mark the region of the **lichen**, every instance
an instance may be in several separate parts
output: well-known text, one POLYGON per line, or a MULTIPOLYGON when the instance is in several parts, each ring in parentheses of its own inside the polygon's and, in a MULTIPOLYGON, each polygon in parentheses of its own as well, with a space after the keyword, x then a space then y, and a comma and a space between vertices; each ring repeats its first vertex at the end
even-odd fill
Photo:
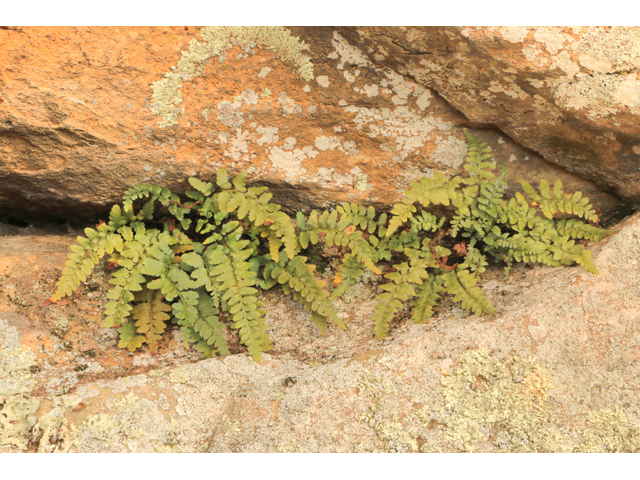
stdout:
POLYGON ((41 403, 36 399, 31 397, 27 390, 23 387, 18 389, 6 391, 0 394, 0 453, 20 451, 25 451, 30 437, 31 431, 37 420, 36 413, 41 403))
POLYGON ((379 443, 371 448, 363 444, 354 447, 359 451, 415 451, 419 442, 421 452, 465 452, 486 451, 511 452, 640 452, 640 423, 630 420, 624 409, 617 407, 586 412, 584 416, 585 427, 564 425, 549 402, 550 392, 554 387, 549 371, 534 357, 522 358, 514 356, 502 360, 492 357, 487 349, 482 348, 464 354, 452 372, 443 369, 440 380, 442 387, 435 401, 411 399, 422 406, 414 407, 410 415, 400 415, 395 408, 402 400, 393 388, 368 371, 358 387, 360 394, 371 395, 372 401, 367 411, 358 418, 375 430, 379 443))
POLYGON ((175 384, 183 384, 188 382, 190 378, 189 374, 187 370, 181 367, 171 370, 169 377, 170 381, 175 384))
POLYGON ((203 64, 212 57, 218 57, 222 62, 226 58, 225 52, 237 44, 250 54, 254 46, 261 45, 268 47, 284 62, 298 67, 297 71, 300 77, 306 81, 311 81, 314 77, 312 64, 307 56, 303 55, 302 51, 305 47, 304 42, 300 40, 283 27, 203 27, 201 31, 203 42, 193 38, 189 43, 189 49, 182 52, 182 56, 177 65, 161 79, 153 83, 151 87, 153 92, 151 104, 151 111, 163 119, 158 123, 161 128, 176 125, 181 111, 178 106, 182 101, 181 91, 182 82, 189 81, 204 74, 203 64))
POLYGON ((38 444, 38 453, 65 453, 69 451, 72 445, 72 439, 70 431, 68 427, 68 420, 64 416, 65 409, 61 408, 55 408, 42 416, 33 428, 32 438, 40 438, 38 444), (40 437, 40 432, 42 432, 42 436, 40 437))
POLYGON ((368 186, 368 178, 366 174, 361 173, 354 176, 354 188, 358 190, 363 192, 367 190, 368 186))

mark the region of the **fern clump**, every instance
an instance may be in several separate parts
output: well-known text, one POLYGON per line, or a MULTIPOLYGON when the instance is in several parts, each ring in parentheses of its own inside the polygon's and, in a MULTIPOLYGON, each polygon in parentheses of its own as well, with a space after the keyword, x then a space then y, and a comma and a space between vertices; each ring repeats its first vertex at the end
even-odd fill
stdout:
POLYGON ((108 292, 103 327, 117 327, 120 334, 119 346, 133 351, 146 343, 152 352, 157 352, 158 342, 169 320, 180 325, 184 341, 196 344, 196 348, 207 356, 229 353, 222 315, 237 330, 241 341, 256 360, 273 346, 266 327, 262 303, 258 298, 259 289, 287 282, 287 287, 313 314, 313 319, 324 328, 328 320, 344 328, 327 300, 328 292, 322 290, 323 283, 312 276, 313 266, 306 264, 306 258, 298 255, 300 248, 293 221, 276 204, 270 203, 271 196, 266 187, 246 188, 245 183, 246 173, 241 173, 229 183, 225 169, 218 171, 216 184, 189 179, 194 190, 186 191, 189 201, 184 201, 168 189, 153 185, 137 185, 126 191, 122 208, 117 205, 112 208, 109 222, 85 230, 86 238, 78 237, 78 245, 72 246, 65 269, 50 300, 54 302, 71 295, 104 255, 108 253, 110 265, 117 267, 110 282, 114 287, 108 292), (135 204, 142 200, 142 206, 136 210, 135 204))
POLYGON ((557 179, 552 192, 546 180, 542 180, 538 191, 526 182, 521 182, 524 194, 517 192, 515 198, 504 199, 506 166, 502 161, 499 174, 495 174, 496 165, 491 159, 491 148, 465 130, 469 152, 464 167, 470 174, 467 178, 455 177, 447 179, 437 171, 432 179, 424 178, 411 184, 402 201, 393 207, 389 226, 384 235, 390 242, 399 230, 414 241, 394 250, 410 263, 402 262, 395 265, 395 272, 384 276, 392 282, 381 286, 387 291, 379 296, 374 320, 377 337, 384 338, 391 320, 403 300, 416 296, 413 306, 413 320, 421 323, 433 314, 432 308, 442 292, 449 293, 465 308, 476 314, 494 313, 495 309, 477 286, 476 274, 484 272, 490 256, 509 265, 514 262, 539 263, 554 266, 578 264, 594 274, 599 274, 590 252, 576 241, 583 239, 598 241, 611 232, 582 221, 597 222, 599 218, 587 199, 579 192, 571 194, 564 192, 561 181, 557 179), (429 217, 431 229, 441 228, 433 239, 427 240, 418 227, 424 223, 425 209, 431 205, 452 205, 457 209, 452 219, 429 217), (556 213, 575 215, 579 218, 555 220, 556 213), (459 261, 451 263, 450 258, 454 252, 459 261), (419 237, 424 239, 418 248, 419 237), (453 251, 442 245, 449 244, 453 251), (424 254, 431 251, 431 258, 424 254))
POLYGON ((192 178, 186 200, 158 185, 135 185, 125 193, 123 204, 113 206, 108 222, 85 230, 86 237, 78 237, 50 301, 55 302, 73 293, 106 254, 113 271, 103 327, 118 327, 121 347, 133 351, 145 344, 155 353, 168 321, 180 326, 185 344, 192 343, 206 356, 230 353, 225 338, 227 325, 234 329, 255 360, 272 348, 258 292, 278 285, 311 312, 311 319, 324 335, 329 323, 345 328, 330 302, 345 293, 366 270, 384 279, 373 316, 374 331, 379 339, 384 339, 396 314, 410 303, 415 323, 427 322, 444 293, 475 314, 492 314, 496 310, 477 285, 478 275, 485 271, 491 257, 510 266, 513 262, 540 263, 552 266, 578 264, 597 275, 597 268, 581 241, 598 241, 610 233, 591 224, 599 218, 582 193, 565 193, 559 179, 551 189, 544 179, 537 190, 524 181, 515 198, 504 199, 506 165, 496 174, 489 147, 467 132, 468 155, 465 167, 470 176, 447 178, 439 172, 411 184, 402 201, 393 206, 390 215, 377 213, 374 208, 345 202, 332 211, 297 213, 295 222, 276 205, 266 187, 246 187, 244 171, 230 182, 224 169, 218 171, 215 184, 192 178), (342 261, 333 279, 332 292, 314 273, 315 267, 303 252, 328 246, 342 253, 342 261), (453 218, 438 217, 426 209, 432 205, 454 206, 453 218))

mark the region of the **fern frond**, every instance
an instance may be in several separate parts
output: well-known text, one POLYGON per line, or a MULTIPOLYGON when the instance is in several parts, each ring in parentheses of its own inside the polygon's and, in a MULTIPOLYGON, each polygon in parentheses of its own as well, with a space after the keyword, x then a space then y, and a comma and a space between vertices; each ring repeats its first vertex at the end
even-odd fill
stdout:
POLYGON ((491 159, 491 148, 487 146, 487 142, 483 142, 468 131, 464 130, 467 139, 468 151, 466 161, 464 168, 473 175, 461 181, 467 185, 475 185, 484 180, 490 180, 496 176, 491 170, 495 170, 495 165, 490 161, 485 161, 491 159))
POLYGON ((117 230, 131 221, 132 216, 124 214, 117 204, 111 210, 109 223, 99 225, 96 229, 86 228, 85 233, 86 237, 77 237, 77 243, 69 247, 70 252, 63 271, 60 278, 56 284, 56 290, 49 300, 55 302, 66 296, 70 297, 80 284, 86 280, 105 253, 111 254, 123 250, 123 239, 117 230))
POLYGON ((146 230, 142 223, 134 223, 136 231, 134 238, 131 230, 127 225, 121 228, 122 234, 125 241, 119 256, 119 264, 122 268, 116 271, 108 282, 115 286, 108 292, 107 297, 110 301, 105 304, 105 319, 102 327, 106 328, 122 324, 129 315, 132 308, 131 303, 134 299, 134 293, 142 290, 146 280, 143 275, 147 270, 147 263, 153 260, 152 251, 157 250, 159 230, 146 230))
POLYGON ((376 214, 375 208, 372 206, 367 207, 351 203, 344 202, 336 208, 342 219, 346 219, 351 224, 370 234, 374 234, 379 226, 378 222, 375 220, 376 214))
POLYGON ((413 323, 421 324, 426 322, 433 316, 434 312, 433 307, 437 304, 440 297, 439 293, 443 292, 445 290, 442 285, 443 281, 440 276, 430 274, 417 289, 415 301, 413 301, 412 308, 413 312, 412 317, 413 323))
POLYGON ((458 270, 453 270, 441 273, 444 284, 445 291, 450 294, 454 295, 453 301, 461 302, 461 306, 477 315, 484 313, 493 314, 496 310, 485 296, 480 288, 476 286, 477 282, 475 275, 463 268, 458 268, 458 270))
POLYGON ((416 211, 416 207, 413 205, 413 201, 405 196, 401 202, 394 205, 391 211, 391 218, 387 229, 385 235, 387 237, 391 236, 396 230, 410 218, 411 218, 416 211))
POLYGON ((343 215, 338 222, 338 210, 326 211, 320 215, 314 210, 310 214, 307 222, 301 214, 298 219, 298 224, 301 228, 300 239, 300 245, 304 248, 308 248, 309 242, 316 245, 322 237, 330 248, 332 245, 347 246, 355 257, 371 271, 377 274, 382 273, 376 265, 377 260, 375 250, 368 241, 362 238, 362 232, 355 230, 353 223, 352 225, 353 216, 347 215, 343 215))
POLYGON ((446 221, 446 217, 441 217, 440 219, 436 216, 425 211, 423 211, 420 216, 413 217, 409 219, 412 225, 411 228, 415 229, 419 232, 421 231, 430 232, 434 232, 441 228, 446 221))
MULTIPOLYGON (((170 305, 164 303, 162 294, 157 291, 153 291, 146 288, 134 294, 134 298, 138 303, 131 309, 131 315, 135 321, 136 332, 146 337, 145 341, 149 344, 150 352, 157 353, 158 345, 158 341, 162 338, 162 334, 166 328, 165 321, 170 319, 170 315, 166 313, 172 310, 170 305)), ((128 341, 127 347, 132 351, 136 348, 128 341)), ((134 336, 134 345, 138 343, 134 336)), ((121 344, 125 340, 121 340, 121 344)), ((124 346, 120 345, 121 349, 124 346)))
POLYGON ((256 280, 256 274, 251 269, 251 263, 246 261, 252 251, 246 248, 249 242, 245 240, 239 240, 241 228, 225 236, 225 242, 226 246, 218 245, 213 249, 208 250, 206 258, 211 267, 210 274, 216 278, 217 288, 221 293, 221 300, 226 301, 233 328, 237 329, 242 343, 247 346, 249 352, 257 362, 260 358, 261 352, 271 350, 271 341, 266 332, 266 325, 264 319, 265 311, 260 308, 262 302, 257 299, 256 280))
POLYGON ((583 222, 575 218, 565 219, 559 221, 556 226, 556 229, 561 236, 566 236, 577 239, 586 239, 590 241, 599 241, 605 237, 611 235, 612 231, 605 230, 583 222))
POLYGON ((522 186, 530 200, 534 203, 539 202, 538 208, 547 218, 551 219, 555 213, 562 213, 573 214, 592 222, 598 222, 599 218, 594 208, 590 205, 588 197, 583 197, 581 192, 571 193, 564 193, 562 183, 560 179, 556 180, 554 187, 552 192, 546 180, 542 179, 539 186, 540 194, 537 193, 534 188, 525 181, 521 181, 522 186))
POLYGON ((402 302, 416 295, 413 285, 421 285, 425 279, 430 277, 426 269, 435 265, 434 261, 429 253, 406 248, 405 252, 410 259, 410 263, 404 262, 393 266, 397 270, 384 276, 392 281, 380 286, 385 292, 377 296, 378 304, 377 302, 373 316, 374 324, 374 331, 378 339, 382 340, 386 335, 388 331, 389 325, 394 316, 402 306, 402 302))
POLYGON ((467 245, 467 253, 464 262, 459 265, 464 268, 468 268, 470 271, 479 273, 480 274, 485 272, 488 264, 487 260, 480 250, 476 248, 472 245, 467 245))
POLYGON ((334 278, 334 289, 331 295, 331 299, 337 298, 344 294, 357 280, 364 272, 363 268, 365 267, 364 263, 358 260, 358 258, 352 253, 351 253, 344 256, 342 263, 334 278))
POLYGON ((119 348, 127 348, 132 352, 143 345, 146 339, 145 335, 138 334, 134 322, 130 320, 125 320, 122 324, 118 329, 120 335, 119 348))
POLYGON ((217 200, 220 208, 230 213, 235 213, 238 219, 248 218, 263 238, 267 238, 272 258, 277 258, 279 249, 284 246, 285 251, 290 259, 294 257, 298 250, 298 241, 296 237, 294 225, 289 216, 280 211, 280 206, 269 202, 271 194, 265 193, 266 187, 254 187, 246 189, 243 182, 237 181, 236 191, 227 190, 220 193, 217 200))
POLYGON ((432 204, 436 205, 440 204, 448 206, 453 201, 459 201, 459 193, 456 191, 462 181, 458 176, 448 180, 441 172, 436 172, 432 178, 423 177, 419 182, 411 182, 410 189, 406 191, 401 203, 395 204, 391 212, 392 216, 388 228, 386 232, 386 236, 390 236, 404 223, 411 218, 416 211, 413 203, 417 201, 425 208, 432 204))
POLYGON ((576 245, 574 240, 570 240, 568 236, 562 236, 556 238, 550 248, 553 253, 553 259, 565 265, 572 265, 573 263, 577 263, 587 270, 595 274, 599 274, 598 270, 592 259, 592 252, 584 249, 582 245, 576 245))
POLYGON ((195 340, 191 334, 192 343, 197 343, 196 348, 204 353, 209 357, 215 355, 216 352, 221 355, 227 355, 230 353, 226 342, 224 338, 225 332, 224 326, 219 319, 219 311, 216 307, 213 298, 208 294, 203 291, 199 291, 199 295, 198 302, 196 306, 199 312, 199 319, 191 326, 186 326, 182 328, 187 329, 192 328, 194 332, 199 336, 195 340))
POLYGON ((340 328, 345 329, 345 325, 335 312, 328 298, 330 294, 323 289, 327 282, 316 279, 313 273, 315 265, 306 264, 306 257, 298 256, 289 261, 282 253, 278 262, 271 262, 271 266, 268 270, 270 276, 283 286, 285 294, 293 294, 295 300, 299 302, 308 310, 312 312, 312 318, 324 336, 326 332, 326 319, 330 321, 340 328))

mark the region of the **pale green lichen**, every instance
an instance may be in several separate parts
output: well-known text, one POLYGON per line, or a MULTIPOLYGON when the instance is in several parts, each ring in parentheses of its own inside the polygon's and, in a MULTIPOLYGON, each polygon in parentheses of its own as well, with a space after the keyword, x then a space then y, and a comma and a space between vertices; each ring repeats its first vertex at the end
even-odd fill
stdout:
POLYGON ((586 427, 562 425, 549 403, 549 392, 553 387, 550 372, 533 357, 521 358, 516 356, 501 360, 492 357, 486 348, 464 354, 453 372, 442 371, 440 396, 434 404, 425 399, 411 401, 424 404, 403 417, 396 409, 401 403, 401 396, 369 371, 359 385, 359 391, 372 397, 372 405, 358 419, 370 426, 376 434, 376 446, 367 446, 364 442, 354 448, 358 451, 380 451, 465 452, 484 451, 509 452, 640 452, 640 423, 629 420, 625 411, 618 407, 587 412, 584 416, 586 427))
POLYGON ((68 426, 68 421, 64 416, 64 409, 59 408, 55 408, 41 417, 33 428, 32 438, 40 438, 38 446, 38 453, 67 453, 70 449, 72 445, 72 438, 68 426))
POLYGON ((31 398, 26 389, 21 388, 19 389, 7 391, 0 394, 0 453, 16 452, 25 451, 29 440, 31 431, 37 420, 36 413, 41 403, 36 398, 31 398))
POLYGON ((354 176, 354 188, 358 190, 363 192, 367 190, 368 186, 368 178, 366 174, 361 173, 354 176))
MULTIPOLYGON (((381 404, 373 404, 368 408, 370 409, 358 418, 375 430, 378 440, 383 447, 383 451, 391 453, 405 453, 411 451, 418 451, 417 437, 416 432, 414 427, 406 425, 398 420, 398 412, 389 413, 381 404)), ((367 451, 366 447, 361 446, 361 451, 367 451)))
POLYGON ((139 403, 139 398, 132 392, 128 392, 127 394, 116 401, 114 405, 115 405, 117 411, 121 413, 127 410, 137 410, 140 408, 139 403))
POLYGON ((494 446, 500 451, 519 452, 545 452, 570 450, 567 440, 547 411, 548 390, 553 388, 548 371, 537 363, 535 358, 522 359, 515 357, 502 361, 490 357, 487 349, 479 349, 463 356, 458 367, 454 373, 442 376, 441 381, 444 406, 439 415, 440 429, 444 440, 452 445, 455 450, 473 452, 492 437, 494 446))
POLYGON ((179 367, 170 371, 169 377, 170 381, 174 384, 184 384, 188 382, 190 378, 189 372, 183 367, 179 367))
POLYGON ((153 83, 151 87, 153 92, 151 104, 151 111, 163 119, 158 123, 161 128, 178 124, 177 120, 181 111, 178 106, 182 101, 181 93, 182 83, 203 75, 204 71, 203 64, 211 58, 217 56, 224 62, 224 53, 235 45, 239 45, 250 53, 253 47, 260 45, 265 46, 273 50, 276 56, 288 64, 292 64, 298 67, 297 72, 302 79, 309 81, 314 78, 313 66, 308 57, 302 54, 305 44, 283 27, 202 27, 201 32, 204 43, 193 38, 189 44, 189 50, 183 51, 177 67, 172 67, 171 71, 166 74, 164 78, 153 83))
POLYGON ((30 397, 30 367, 34 365, 35 356, 29 347, 20 344, 18 330, 0 318, 0 452, 14 452, 26 450, 32 429, 37 420, 36 413, 40 405, 38 400, 30 397))

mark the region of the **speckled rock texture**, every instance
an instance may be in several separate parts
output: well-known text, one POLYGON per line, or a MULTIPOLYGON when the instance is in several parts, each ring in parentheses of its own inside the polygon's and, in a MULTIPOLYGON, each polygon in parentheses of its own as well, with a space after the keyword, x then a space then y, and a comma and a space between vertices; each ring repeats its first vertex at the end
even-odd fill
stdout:
POLYGON ((640 212, 615 227, 615 234, 591 247, 601 275, 595 276, 580 268, 514 267, 508 280, 499 272, 484 277, 483 289, 499 312, 491 317, 472 317, 451 303, 445 303, 432 323, 418 326, 402 320, 383 343, 372 338, 371 313, 376 284, 360 282, 336 306, 348 327, 347 331, 330 330, 323 338, 309 321, 309 314, 276 291, 265 296, 269 332, 276 348, 256 363, 242 351, 225 357, 203 360, 175 339, 166 339, 156 357, 142 351, 133 354, 117 349, 114 332, 97 327, 100 306, 104 304, 104 277, 88 282, 70 304, 42 306, 64 261, 66 246, 73 242, 73 236, 5 236, 0 244, 0 451, 139 452, 434 452, 479 451, 483 452, 640 451, 640 212))
POLYGON ((628 202, 640 206, 640 132, 637 127, 640 120, 640 27, 375 27, 337 28, 339 33, 376 65, 390 68, 420 84, 433 90, 471 121, 495 126, 521 145, 537 152, 547 160, 595 182, 604 189, 615 192, 628 202))
MULTIPOLYGON (((461 172, 466 152, 463 127, 484 138, 494 150, 496 159, 508 163, 510 184, 560 178, 568 189, 583 191, 601 211, 605 219, 615 214, 621 203, 614 190, 630 199, 637 199, 637 138, 631 127, 637 124, 633 95, 619 105, 603 95, 585 97, 586 107, 578 103, 581 86, 562 79, 588 71, 572 66, 569 73, 549 65, 551 57, 570 65, 570 43, 561 32, 555 45, 532 50, 536 31, 527 32, 532 58, 529 63, 514 33, 493 49, 481 50, 502 34, 453 29, 396 31, 399 39, 436 52, 411 55, 387 45, 389 38, 381 35, 361 46, 360 29, 304 28, 273 30, 179 27, 10 27, 0 30, 0 216, 21 221, 46 218, 81 220, 103 218, 128 187, 141 182, 163 184, 179 192, 188 187, 188 176, 208 177, 222 166, 236 173, 247 169, 250 182, 270 186, 276 200, 291 213, 349 201, 389 209, 411 182, 440 170, 450 176, 461 172), (519 63, 507 68, 508 59, 517 57, 524 55, 519 63), (558 164, 561 168, 549 165, 536 151, 558 164), (537 71, 525 74, 520 70, 535 67, 537 71), (604 114, 613 113, 616 124, 604 114)), ((581 81, 589 83, 612 77, 618 91, 634 92, 635 73, 610 75, 610 69, 631 69, 635 57, 619 58, 611 41, 602 48, 612 67, 581 81)), ((594 44, 600 37, 589 31, 583 35, 582 48, 600 65, 594 44)), ((622 36, 632 45, 635 29, 622 36)))

